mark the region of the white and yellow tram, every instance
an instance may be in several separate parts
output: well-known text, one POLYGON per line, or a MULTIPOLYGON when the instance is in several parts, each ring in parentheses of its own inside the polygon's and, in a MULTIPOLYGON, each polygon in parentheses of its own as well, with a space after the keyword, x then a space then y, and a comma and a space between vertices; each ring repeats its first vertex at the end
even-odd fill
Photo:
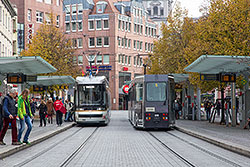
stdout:
POLYGON ((77 77, 76 79, 75 92, 75 122, 79 124, 92 123, 97 123, 107 125, 110 121, 110 92, 109 83, 106 78, 105 76, 88 76, 84 77, 77 77))

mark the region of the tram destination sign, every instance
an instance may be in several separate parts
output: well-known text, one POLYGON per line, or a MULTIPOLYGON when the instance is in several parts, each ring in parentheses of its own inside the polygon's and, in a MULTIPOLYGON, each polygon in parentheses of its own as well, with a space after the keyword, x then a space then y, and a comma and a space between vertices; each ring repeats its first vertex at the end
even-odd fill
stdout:
POLYGON ((220 77, 219 78, 219 74, 200 74, 200 80, 203 81, 219 81, 220 77))

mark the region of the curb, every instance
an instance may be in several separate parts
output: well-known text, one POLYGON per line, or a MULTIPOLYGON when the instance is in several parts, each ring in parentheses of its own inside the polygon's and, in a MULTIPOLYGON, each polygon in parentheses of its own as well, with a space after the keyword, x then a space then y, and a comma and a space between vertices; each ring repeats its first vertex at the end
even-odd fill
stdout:
POLYGON ((189 135, 205 141, 207 142, 223 148, 225 149, 236 153, 247 157, 250 158, 250 151, 236 146, 232 144, 226 144, 226 140, 224 143, 223 140, 219 141, 215 139, 213 139, 209 137, 199 134, 197 133, 199 132, 196 132, 182 128, 175 126, 175 129, 179 131, 189 135))
POLYGON ((35 145, 44 141, 54 136, 67 130, 71 128, 76 124, 74 123, 71 124, 66 126, 61 129, 55 131, 47 135, 40 137, 42 138, 34 139, 34 140, 30 142, 30 145, 24 144, 23 144, 19 146, 2 153, 0 153, 0 160, 5 158, 9 156, 25 149, 35 145))

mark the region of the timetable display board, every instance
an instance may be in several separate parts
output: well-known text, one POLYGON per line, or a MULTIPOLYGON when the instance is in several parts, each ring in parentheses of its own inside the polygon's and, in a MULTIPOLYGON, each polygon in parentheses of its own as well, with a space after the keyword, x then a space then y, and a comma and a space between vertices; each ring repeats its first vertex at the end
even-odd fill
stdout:
POLYGON ((7 74, 7 83, 14 84, 20 84, 25 82, 25 75, 21 74, 7 74))

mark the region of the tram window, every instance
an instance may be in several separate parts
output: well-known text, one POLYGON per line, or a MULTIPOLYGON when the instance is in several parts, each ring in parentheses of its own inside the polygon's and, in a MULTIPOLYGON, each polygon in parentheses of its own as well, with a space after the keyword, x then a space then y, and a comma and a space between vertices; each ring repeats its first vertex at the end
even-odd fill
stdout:
POLYGON ((143 84, 141 83, 137 83, 136 86, 136 101, 142 101, 143 99, 143 84))
POLYGON ((156 83, 147 83, 147 101, 165 101, 166 99, 166 83, 158 83, 154 82, 156 83))

